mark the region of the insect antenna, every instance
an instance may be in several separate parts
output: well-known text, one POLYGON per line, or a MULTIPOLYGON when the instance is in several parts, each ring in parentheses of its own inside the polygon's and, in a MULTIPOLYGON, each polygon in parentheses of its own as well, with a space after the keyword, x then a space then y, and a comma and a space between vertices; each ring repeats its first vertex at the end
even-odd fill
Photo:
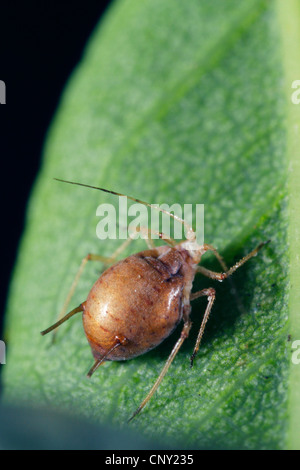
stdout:
POLYGON ((186 221, 175 214, 173 214, 164 209, 160 208, 160 207, 141 200, 127 195, 110 190, 103 188, 81 183, 65 180, 57 178, 53 178, 57 181, 61 182, 80 186, 88 188, 97 190, 118 196, 122 197, 126 197, 131 200, 157 210, 161 212, 166 214, 179 222, 184 225, 185 229, 185 233, 187 240, 191 241, 191 242, 195 241, 195 233, 190 225, 186 221))

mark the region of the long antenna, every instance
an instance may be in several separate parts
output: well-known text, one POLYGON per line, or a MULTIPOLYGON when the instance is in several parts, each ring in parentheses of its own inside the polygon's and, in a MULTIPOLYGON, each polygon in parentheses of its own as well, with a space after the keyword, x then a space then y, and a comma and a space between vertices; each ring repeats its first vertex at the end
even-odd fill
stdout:
POLYGON ((186 238, 191 241, 191 240, 195 240, 195 234, 191 226, 184 220, 176 215, 169 212, 157 206, 138 199, 133 197, 129 196, 110 190, 103 188, 85 184, 56 178, 53 178, 57 181, 61 182, 80 186, 92 189, 100 190, 100 191, 119 196, 123 197, 127 197, 129 199, 133 201, 155 209, 168 215, 174 219, 178 221, 184 225, 186 229, 186 238))

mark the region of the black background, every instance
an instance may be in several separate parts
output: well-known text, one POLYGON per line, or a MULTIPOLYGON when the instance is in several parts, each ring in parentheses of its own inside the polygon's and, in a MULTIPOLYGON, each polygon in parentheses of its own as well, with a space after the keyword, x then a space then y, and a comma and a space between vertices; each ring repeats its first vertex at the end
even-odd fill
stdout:
POLYGON ((32 185, 38 172, 45 134, 55 111, 59 98, 69 76, 80 59, 88 38, 109 4, 109 0, 103 1, 86 0, 85 2, 64 1, 46 2, 31 1, 23 2, 2 2, 0 9, 0 79, 6 83, 6 105, 0 105, 0 140, 1 174, 1 274, 0 339, 3 339, 3 316, 5 309, 8 288, 17 253, 18 245, 24 226, 24 216, 32 185))

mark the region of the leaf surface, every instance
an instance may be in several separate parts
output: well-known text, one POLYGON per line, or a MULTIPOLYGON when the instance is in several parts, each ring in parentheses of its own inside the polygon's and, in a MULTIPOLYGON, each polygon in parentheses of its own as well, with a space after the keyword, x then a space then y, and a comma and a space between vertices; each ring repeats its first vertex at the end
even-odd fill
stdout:
MULTIPOLYGON (((294 7, 283 20, 278 2, 255 0, 244 2, 236 0, 207 2, 171 0, 116 1, 91 38, 82 61, 68 83, 45 145, 43 166, 28 206, 27 225, 11 287, 7 318, 8 357, 4 372, 4 401, 11 403, 32 403, 81 415, 97 423, 108 423, 126 431, 128 418, 149 390, 180 333, 180 327, 158 348, 133 360, 103 364, 90 381, 84 377, 93 360, 78 316, 61 327, 54 346, 48 337, 41 337, 39 332, 55 321, 82 258, 89 252, 108 256, 118 247, 118 240, 99 241, 96 236, 96 208, 101 203, 118 204, 113 196, 52 181, 56 177, 104 187, 154 203, 205 204, 205 242, 215 245, 230 266, 262 241, 271 239, 271 243, 233 276, 243 309, 239 306, 228 282, 217 283, 198 276, 193 290, 213 285, 217 291, 217 298, 194 367, 190 370, 189 361, 205 307, 205 298, 194 302, 192 312, 193 328, 158 391, 144 410, 131 424, 132 429, 147 438, 175 448, 284 448, 291 445, 292 411, 288 406, 288 393, 297 386, 290 377, 288 305, 289 259, 287 244, 289 222, 286 179, 292 137, 288 132, 289 111, 287 106, 288 88, 285 37, 288 19, 297 13, 298 1, 290 2, 294 7)), ((85 300, 102 267, 89 263, 72 300, 72 308, 85 300)), ((213 258, 207 255, 203 260, 205 266, 220 270, 213 258)), ((138 240, 123 256, 144 248, 138 240)))

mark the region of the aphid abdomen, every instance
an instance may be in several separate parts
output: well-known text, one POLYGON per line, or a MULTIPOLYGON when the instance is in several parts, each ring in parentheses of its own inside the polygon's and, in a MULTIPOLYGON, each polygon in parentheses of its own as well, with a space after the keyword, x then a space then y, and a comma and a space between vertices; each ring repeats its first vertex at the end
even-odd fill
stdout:
POLYGON ((166 265, 159 260, 160 250, 148 250, 128 257, 106 270, 94 284, 84 305, 83 322, 86 335, 96 359, 103 357, 115 343, 117 336, 126 340, 105 357, 109 360, 120 360, 129 359, 142 354, 155 347, 168 337, 182 318, 182 295, 184 287, 184 278, 180 273, 180 266, 173 275, 166 265))

